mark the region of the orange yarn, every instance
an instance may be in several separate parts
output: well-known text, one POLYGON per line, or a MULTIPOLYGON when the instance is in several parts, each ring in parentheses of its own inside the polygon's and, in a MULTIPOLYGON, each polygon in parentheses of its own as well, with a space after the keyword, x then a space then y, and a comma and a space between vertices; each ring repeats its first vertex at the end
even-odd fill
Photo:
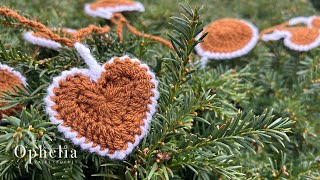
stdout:
POLYGON ((135 3, 131 0, 99 0, 95 2, 90 5, 90 8, 93 10, 95 10, 100 7, 114 7, 124 5, 132 5, 135 3))
POLYGON ((312 20, 312 25, 313 27, 300 26, 296 26, 290 27, 287 21, 279 25, 266 29, 260 33, 260 39, 265 34, 271 33, 276 30, 280 30, 287 31, 291 34, 290 41, 298 45, 309 45, 314 42, 316 41, 320 34, 319 32, 320 24, 320 18, 316 17, 316 18, 312 20))
POLYGON ((72 34, 71 35, 72 38, 70 39, 74 42, 79 42, 87 36, 93 33, 98 34, 105 34, 109 32, 110 31, 110 27, 109 26, 99 27, 98 27, 94 25, 90 25, 87 27, 83 28, 72 34))
MULTIPOLYGON (((0 94, 5 93, 3 92, 9 91, 14 92, 14 91, 13 87, 16 86, 22 87, 22 84, 19 78, 17 77, 12 73, 6 70, 0 70, 0 94)), ((21 110, 22 106, 20 105, 19 105, 12 108, 5 110, 0 110, 0 120, 2 119, 3 115, 9 115, 7 116, 13 115, 14 112, 21 110)), ((1 102, 0 103, 0 107, 3 107, 7 105, 7 103, 1 102)))
POLYGON ((73 47, 74 42, 78 42, 86 36, 92 33, 103 34, 109 32, 110 28, 107 26, 101 28, 93 25, 89 25, 89 26, 80 30, 73 34, 71 39, 64 37, 62 37, 57 34, 53 33, 54 32, 42 24, 38 22, 30 20, 20 15, 16 12, 10 9, 4 7, 0 7, 0 15, 8 16, 13 18, 20 22, 20 23, 28 26, 34 28, 41 33, 44 34, 50 39, 55 41, 66 45, 70 47, 73 47))
POLYGON ((290 39, 292 42, 298 45, 308 45, 312 43, 318 38, 320 34, 319 33, 319 29, 315 28, 297 27, 289 27, 285 29, 290 32, 292 36, 290 39))
POLYGON ((140 127, 144 125, 144 120, 149 109, 147 105, 152 103, 150 99, 154 94, 151 90, 156 87, 149 81, 153 78, 147 74, 147 69, 140 67, 140 62, 133 62, 127 57, 124 61, 117 58, 111 63, 104 66, 105 72, 102 73, 100 79, 95 83, 81 73, 67 77, 65 81, 59 81, 59 88, 53 89, 55 96, 50 97, 56 105, 51 108, 59 113, 54 118, 64 120, 63 126, 68 127, 79 133, 77 138, 87 137, 87 142, 94 142, 93 147, 100 145, 102 151, 109 148, 109 154, 113 154, 117 150, 126 150, 129 142, 134 143, 136 135, 141 135, 142 131, 140 127))
POLYGON ((120 16, 120 18, 115 16, 112 16, 114 17, 109 20, 116 26, 116 31, 119 37, 120 41, 123 41, 123 24, 125 20, 126 22, 126 19, 122 19, 120 16))
POLYGON ((259 36, 260 40, 264 34, 267 34, 273 32, 275 30, 280 30, 286 28, 288 26, 288 22, 285 22, 279 25, 274 26, 266 29, 260 32, 259 36))
POLYGON ((320 17, 315 17, 312 21, 311 23, 313 28, 314 27, 320 29, 320 17))
MULTIPOLYGON (((38 22, 30 20, 20 15, 16 12, 10 9, 4 7, 0 7, 0 15, 9 16, 16 19, 18 21, 23 24, 36 29, 38 31, 37 35, 41 37, 45 37, 52 40, 66 45, 73 48, 73 44, 80 41, 92 33, 100 34, 104 34, 110 31, 110 26, 98 27, 94 25, 89 25, 88 27, 81 29, 75 33, 70 33, 71 39, 64 37, 62 37, 51 30, 42 24, 38 22)), ((120 40, 123 40, 123 23, 129 30, 129 31, 138 36, 141 36, 158 42, 168 47, 169 48, 174 49, 170 42, 160 37, 147 34, 140 32, 129 24, 129 23, 123 15, 119 13, 115 13, 111 21, 117 26, 117 32, 119 36, 120 40)), ((105 0, 102 1, 105 2, 105 0)))
POLYGON ((16 12, 10 9, 4 7, 0 7, 0 15, 8 16, 13 18, 20 22, 21 23, 30 27, 32 27, 36 29, 40 32, 48 35, 49 38, 53 40, 67 45, 68 46, 72 47, 73 45, 72 41, 71 40, 67 38, 63 38, 56 34, 52 32, 52 31, 42 24, 38 22, 30 20, 22 16, 21 16, 16 12))
POLYGON ((145 34, 139 31, 129 23, 125 17, 120 13, 114 13, 112 19, 111 17, 111 22, 117 26, 117 34, 119 34, 120 39, 123 38, 123 24, 127 27, 129 31, 135 35, 149 39, 156 41, 162 44, 171 49, 173 49, 172 43, 160 37, 149 34, 145 34))
MULTIPOLYGON (((73 33, 66 30, 62 28, 63 29, 56 29, 52 31, 59 33, 64 37, 66 37, 70 38, 73 33)), ((40 32, 33 32, 32 34, 33 36, 47 39, 51 39, 50 38, 47 34, 40 32)))
POLYGON ((200 44, 200 46, 203 50, 211 52, 222 53, 226 53, 235 51, 240 49, 247 45, 249 43, 253 36, 253 30, 246 24, 236 19, 232 19, 226 18, 214 22, 207 26, 204 32, 208 32, 208 34, 205 38, 203 43, 200 44))

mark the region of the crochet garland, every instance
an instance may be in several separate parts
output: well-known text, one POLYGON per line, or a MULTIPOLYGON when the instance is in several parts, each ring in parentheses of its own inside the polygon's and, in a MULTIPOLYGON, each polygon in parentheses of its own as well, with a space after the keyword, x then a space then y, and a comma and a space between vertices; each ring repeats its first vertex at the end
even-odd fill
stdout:
MULTIPOLYGON (((90 69, 79 69, 75 68, 64 72, 59 76, 54 78, 53 82, 48 89, 48 94, 45 99, 46 109, 52 123, 57 124, 60 131, 76 145, 80 145, 82 149, 115 159, 122 159, 126 157, 147 133, 151 119, 156 110, 157 101, 159 94, 157 90, 158 84, 154 74, 150 71, 149 67, 138 60, 127 56, 114 58, 101 67, 91 54, 89 49, 79 42, 92 33, 105 34, 110 31, 110 26, 98 27, 92 25, 78 30, 62 29, 64 36, 54 33, 55 29, 50 29, 38 22, 33 21, 21 16, 12 10, 0 7, 0 15, 9 16, 30 27, 34 28, 38 32, 28 32, 23 36, 28 41, 41 46, 57 49, 64 45, 75 48, 87 64, 90 69)), ((291 49, 299 51, 307 51, 320 45, 320 18, 316 16, 310 17, 298 17, 279 25, 267 29, 258 34, 258 29, 248 21, 228 18, 218 20, 208 25, 202 33, 197 37, 199 39, 205 32, 210 33, 205 38, 203 43, 196 46, 196 50, 201 57, 203 65, 210 59, 230 59, 247 54, 254 48, 259 39, 266 41, 272 41, 284 38, 284 44, 291 49), (295 26, 299 24, 304 24, 307 26, 295 26)), ((169 48, 173 48, 170 42, 157 36, 142 33, 132 26, 120 12, 125 11, 144 11, 142 4, 128 0, 100 0, 91 4, 86 4, 85 9, 88 14, 109 19, 116 27, 120 40, 123 40, 123 28, 127 27, 130 32, 136 35, 151 39, 163 44, 169 48)), ((12 90, 11 84, 20 86, 25 83, 25 79, 18 73, 6 66, 0 65, 0 74, 3 78, 0 85, 4 89, 12 90)), ((0 112, 10 114, 11 110, 7 112, 0 112)))
MULTIPOLYGON (((14 87, 22 87, 22 85, 26 85, 26 78, 22 76, 19 72, 12 70, 14 69, 6 65, 0 64, 0 95, 5 92, 9 91, 13 93, 15 92, 14 87)), ((10 116, 14 114, 14 112, 21 110, 22 106, 21 105, 17 105, 19 106, 16 106, 6 110, 0 110, 0 121, 3 117, 3 115, 5 115, 10 116)), ((7 103, 1 102, 0 103, 0 107, 3 107, 7 105, 7 103)), ((0 99, 1 101, 1 97, 0 99)))
POLYGON ((47 94, 44 100, 46 104, 46 110, 52 123, 57 124, 58 130, 63 133, 65 137, 71 140, 74 144, 78 145, 84 150, 104 156, 108 156, 112 159, 123 159, 134 150, 132 149, 137 146, 143 137, 147 134, 152 117, 156 111, 157 99, 159 98, 158 85, 155 75, 146 64, 142 64, 138 59, 134 59, 127 56, 113 58, 101 67, 91 54, 90 50, 79 41, 87 35, 93 33, 103 34, 109 31, 109 27, 100 28, 92 25, 74 33, 70 33, 71 38, 62 37, 40 23, 33 21, 21 16, 12 10, 5 8, 0 8, 0 15, 10 16, 23 24, 33 28, 43 34, 41 36, 76 49, 89 68, 85 69, 74 68, 68 71, 63 71, 61 75, 53 79, 53 83, 48 87, 47 94))
POLYGON ((312 16, 310 17, 297 17, 281 24, 264 30, 259 34, 258 30, 254 25, 247 21, 239 19, 226 18, 218 20, 208 25, 204 28, 203 32, 198 35, 197 39, 200 39, 205 33, 209 33, 204 39, 203 43, 197 45, 195 48, 198 54, 202 56, 201 61, 203 67, 207 63, 208 59, 222 60, 223 59, 230 59, 242 56, 250 52, 261 38, 262 41, 272 41, 284 39, 284 45, 293 50, 300 51, 308 51, 320 45, 320 17, 316 16, 312 16), (303 23, 306 26, 296 26, 303 23))
MULTIPOLYGON (((57 50, 63 46, 61 44, 50 39, 50 37, 44 33, 38 32, 29 31, 23 34, 24 39, 32 44, 37 45, 43 47, 49 48, 50 49, 57 50)), ((69 36, 76 32, 76 30, 67 28, 61 28, 63 29, 55 28, 50 29, 53 31, 61 31, 65 37, 69 36)))
MULTIPOLYGON (((85 10, 87 14, 96 17, 101 17, 109 19, 116 27, 116 31, 119 37, 120 41, 123 41, 123 28, 126 27, 132 34, 152 40, 160 43, 169 48, 174 49, 170 42, 160 37, 149 34, 146 34, 139 31, 128 22, 128 20, 119 12, 126 11, 144 11, 144 7, 141 3, 128 0, 99 0, 94 3, 85 5, 85 10)), ((37 32, 30 31, 23 34, 24 39, 32 44, 56 50, 62 47, 61 42, 60 41, 67 36, 77 36, 74 34, 78 34, 82 38, 89 34, 83 35, 79 32, 83 32, 94 25, 90 25, 87 27, 81 29, 77 31, 72 29, 66 28, 52 28, 51 31, 60 31, 64 32, 64 36, 60 40, 54 37, 53 38, 54 34, 47 32, 47 34, 41 31, 41 29, 37 32)), ((104 32, 107 33, 111 29, 107 26, 104 28, 108 30, 104 32)), ((14 14, 7 14, 11 16, 17 16, 13 13, 14 14)), ((67 45, 71 47, 73 45, 69 43, 67 45)))

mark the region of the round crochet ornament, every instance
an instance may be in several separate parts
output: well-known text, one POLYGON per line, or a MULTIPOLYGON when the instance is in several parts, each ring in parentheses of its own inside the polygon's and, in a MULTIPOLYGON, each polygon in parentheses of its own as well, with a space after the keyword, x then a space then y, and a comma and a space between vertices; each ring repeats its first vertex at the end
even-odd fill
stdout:
POLYGON ((288 23, 288 25, 292 25, 290 26, 301 24, 305 24, 310 28, 316 28, 320 29, 320 17, 318 16, 312 16, 308 17, 296 17, 291 19, 288 23))
MULTIPOLYGON (((14 87, 18 87, 16 86, 22 87, 22 85, 26 85, 26 80, 19 72, 15 71, 11 68, 9 66, 0 64, 0 94, 1 94, 8 91, 14 92, 14 87)), ((10 116, 14 114, 14 112, 19 111, 21 108, 21 106, 19 105, 12 108, 5 110, 0 110, 0 120, 2 119, 3 115, 7 115, 10 116)), ((3 107, 7 105, 7 103, 1 102, 0 103, 0 107, 3 107)), ((0 99, 1 101, 1 97, 0 99)))
POLYGON ((63 133, 65 137, 70 139, 73 143, 90 152, 94 152, 102 156, 108 156, 112 159, 122 159, 126 157, 147 133, 149 128, 149 124, 153 115, 156 111, 157 100, 159 96, 157 89, 158 83, 154 75, 146 64, 142 64, 138 59, 133 59, 127 56, 114 58, 102 66, 100 66, 90 53, 90 50, 80 43, 75 43, 74 46, 89 67, 89 69, 80 69, 74 68, 69 71, 65 71, 59 76, 54 78, 53 82, 48 89, 48 95, 45 99, 46 105, 46 110, 50 117, 51 122, 58 125, 58 130, 63 133))
POLYGON ((239 57, 246 54, 252 50, 256 44, 258 40, 258 31, 256 27, 250 23, 246 21, 237 19, 225 18, 226 19, 221 19, 214 22, 205 27, 204 31, 198 35, 198 39, 205 33, 209 34, 204 38, 204 42, 196 46, 197 53, 205 59, 230 59, 234 58, 239 57))
POLYGON ((263 41, 273 41, 278 40, 282 38, 284 38, 284 44, 290 49, 297 51, 309 51, 314 48, 319 46, 320 44, 320 32, 318 28, 300 27, 286 27, 288 28, 283 28, 274 30, 272 33, 263 35, 262 38, 263 41))
POLYGON ((127 11, 137 11, 142 12, 145 10, 143 5, 139 2, 134 1, 130 0, 98 0, 94 2, 86 4, 85 7, 85 12, 89 15, 95 17, 99 17, 109 19, 111 19, 113 14, 116 13, 127 11))
MULTIPOLYGON (((45 47, 50 49, 57 50, 63 46, 61 44, 50 39, 50 38, 47 34, 39 32, 27 31, 29 32, 24 33, 23 36, 26 41, 38 46, 45 47)), ((76 30, 67 28, 54 28, 51 30, 56 31, 62 33, 63 36, 66 37, 70 36, 71 34, 76 32, 76 30)))

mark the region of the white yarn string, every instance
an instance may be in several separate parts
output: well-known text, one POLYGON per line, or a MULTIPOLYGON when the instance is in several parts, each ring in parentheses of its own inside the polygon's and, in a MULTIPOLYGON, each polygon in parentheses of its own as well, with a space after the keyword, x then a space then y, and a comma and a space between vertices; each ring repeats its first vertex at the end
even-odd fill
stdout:
POLYGON ((83 59, 88 66, 91 73, 90 78, 92 79, 90 80, 96 81, 98 80, 103 70, 103 67, 100 65, 98 63, 92 55, 89 48, 88 48, 82 44, 78 42, 77 41, 74 45, 75 48, 79 54, 83 59))

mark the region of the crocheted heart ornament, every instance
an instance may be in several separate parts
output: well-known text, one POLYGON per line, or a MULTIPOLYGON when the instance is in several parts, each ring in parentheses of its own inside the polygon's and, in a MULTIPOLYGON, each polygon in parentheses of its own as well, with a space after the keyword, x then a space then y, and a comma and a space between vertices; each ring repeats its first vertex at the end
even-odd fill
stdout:
MULTIPOLYGON (((26 84, 26 80, 25 79, 19 72, 15 71, 11 68, 5 65, 0 64, 0 94, 5 92, 8 91, 14 92, 14 87, 18 87, 16 86, 22 87, 23 84, 26 84)), ((1 120, 4 114, 9 116, 15 114, 13 113, 20 110, 22 106, 20 105, 19 105, 12 108, 5 110, 0 110, 0 120, 1 120)), ((1 102, 0 103, 0 107, 3 107, 7 105, 7 103, 1 102)))
POLYGON ((309 28, 316 28, 320 29, 320 17, 318 16, 311 16, 309 17, 296 17, 291 19, 288 23, 288 24, 292 26, 295 25, 300 24, 304 24, 308 25, 309 28))
POLYGON ((196 46, 196 50, 199 55, 211 59, 229 59, 241 56, 247 53, 253 49, 258 40, 258 31, 256 27, 250 23, 246 21, 237 19, 225 18, 226 19, 221 19, 214 22, 205 27, 204 31, 198 35, 198 40, 204 33, 208 32, 208 35, 204 38, 204 42, 196 46))
POLYGON ((156 110, 157 100, 159 96, 157 89, 158 83, 147 65, 143 64, 138 60, 126 57, 114 58, 103 66, 99 77, 92 77, 92 70, 84 69, 75 69, 63 72, 61 76, 55 78, 52 85, 48 88, 48 96, 45 100, 47 107, 47 112, 51 115, 50 120, 55 124, 59 124, 58 130, 64 133, 65 137, 71 139, 74 144, 80 145, 82 149, 97 153, 102 156, 108 156, 112 159, 123 159, 127 154, 131 153, 133 149, 147 133, 151 119, 156 110))
POLYGON ((274 30, 271 34, 267 34, 263 35, 262 40, 267 41, 273 41, 278 40, 282 38, 284 38, 284 44, 290 49, 298 51, 308 51, 320 45, 320 33, 318 28, 298 27, 287 27, 282 29, 274 30))
POLYGON ((130 0, 99 0, 95 2, 90 4, 86 4, 85 7, 85 12, 89 15, 95 17, 99 17, 109 19, 112 17, 113 13, 128 11, 138 11, 142 12, 145 10, 143 4, 142 4, 139 2, 134 1, 130 0))
MULTIPOLYGON (((56 50, 62 47, 63 46, 59 43, 52 40, 50 40, 50 38, 47 34, 39 32, 27 31, 29 32, 24 33, 23 36, 26 41, 31 43, 32 44, 37 45, 43 47, 49 48, 55 50, 56 50)), ((54 31, 60 32, 63 37, 67 37, 71 35, 72 33, 76 32, 76 30, 67 28, 52 28, 53 32, 54 31)))

